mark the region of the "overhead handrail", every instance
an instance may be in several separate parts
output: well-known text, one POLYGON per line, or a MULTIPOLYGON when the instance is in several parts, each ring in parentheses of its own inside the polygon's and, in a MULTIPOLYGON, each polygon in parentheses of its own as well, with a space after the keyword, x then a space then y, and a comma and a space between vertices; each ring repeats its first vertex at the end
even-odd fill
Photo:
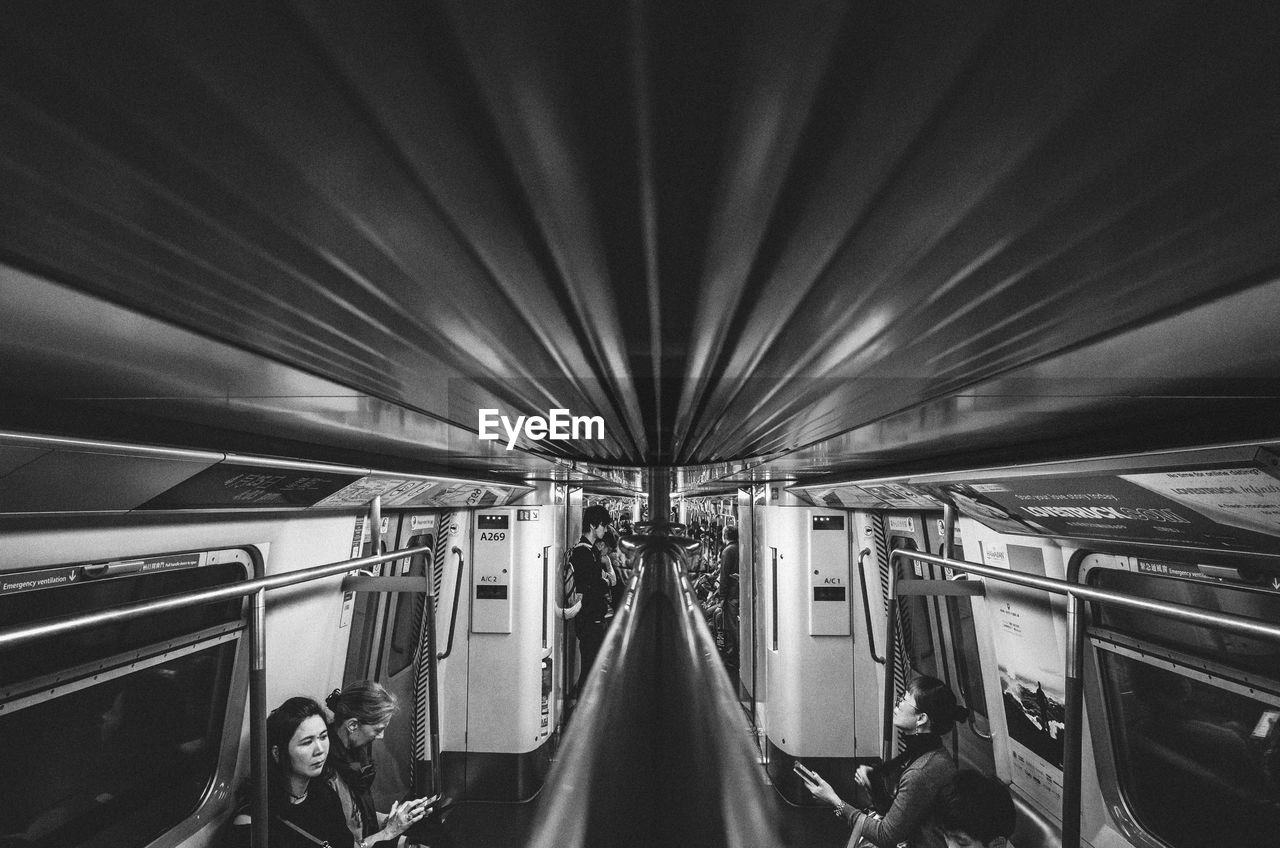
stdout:
POLYGON ((862 603, 863 607, 869 653, 874 662, 883 665, 885 664, 885 659, 876 653, 874 642, 874 629, 872 623, 869 596, 864 567, 865 558, 872 553, 870 548, 863 548, 858 554, 857 567, 859 572, 862 603))
MULTIPOLYGON (((1280 642, 1280 626, 1256 619, 1226 613, 1205 611, 1189 605, 1151 599, 1114 590, 1100 589, 1070 581, 1032 575, 905 549, 896 549, 890 555, 886 660, 892 664, 896 647, 893 637, 893 623, 896 616, 898 559, 908 558, 944 566, 997 581, 1066 596, 1066 716, 1082 716, 1084 636, 1080 600, 1135 609, 1253 637, 1280 642)), ((1062 848, 1080 848, 1082 720, 1067 721, 1064 731, 1063 799, 1062 806, 1062 848)), ((886 685, 883 722, 882 755, 888 760, 892 743, 893 689, 886 685)))
POLYGON ((464 554, 460 547, 454 545, 450 551, 458 556, 458 563, 455 584, 455 588, 447 642, 445 651, 437 656, 437 660, 443 660, 449 657, 453 648, 459 601, 461 592, 462 578, 464 567, 464 554))
POLYGON ((259 591, 269 591, 334 576, 422 552, 429 552, 430 548, 426 546, 326 564, 296 571, 264 577, 209 589, 192 591, 48 621, 31 623, 0 629, 0 650, 97 625, 121 623, 155 614, 253 595, 259 591))
MULTIPOLYGON (((1097 588, 1054 578, 1036 576, 961 560, 956 560, 905 549, 897 549, 891 553, 891 558, 909 558, 946 566, 953 569, 1008 583, 1064 595, 1073 595, 1083 600, 1137 609, 1202 625, 1219 627, 1240 634, 1280 642, 1280 624, 1273 624, 1266 621, 1227 613, 1205 611, 1193 606, 1174 602, 1154 600, 1128 593, 1097 588)), ((896 575, 891 573, 891 597, 896 575)))

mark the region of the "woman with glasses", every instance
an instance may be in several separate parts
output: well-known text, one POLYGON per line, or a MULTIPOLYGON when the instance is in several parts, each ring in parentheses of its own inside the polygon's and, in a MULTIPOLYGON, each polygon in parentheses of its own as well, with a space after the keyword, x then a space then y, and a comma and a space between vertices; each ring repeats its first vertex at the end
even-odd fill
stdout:
POLYGON ((835 813, 851 825, 862 841, 857 844, 891 848, 905 842, 913 848, 946 848, 946 839, 933 821, 933 812, 943 791, 956 772, 955 763, 943 743, 944 736, 953 730, 955 724, 968 718, 969 710, 958 704, 955 694, 944 682, 933 677, 921 676, 912 681, 894 710, 893 723, 906 743, 903 753, 878 766, 859 766, 855 779, 866 798, 863 805, 846 803, 828 783, 814 773, 812 779, 801 775, 806 787, 816 798, 833 805, 835 813))
MULTIPOLYGON (((328 762, 331 738, 322 707, 311 698, 295 697, 286 701, 267 717, 266 732, 268 751, 268 838, 273 848, 314 848, 325 845, 335 848, 352 848, 359 844, 348 828, 341 802, 329 776, 328 762)), ((376 834, 376 838, 394 840, 425 813, 425 805, 410 802, 393 809, 385 827, 376 834)), ((233 826, 233 846, 250 845, 252 788, 247 786, 233 826)))
MULTIPOLYGON (((334 786, 341 803, 349 830, 358 848, 370 848, 388 837, 382 833, 397 817, 404 818, 406 808, 411 819, 406 827, 421 819, 428 812, 432 799, 419 799, 393 806, 389 816, 376 812, 372 789, 376 773, 372 753, 372 743, 382 737, 397 707, 394 697, 381 685, 373 681, 356 681, 330 693, 325 703, 333 714, 333 722, 329 725, 330 741, 328 764, 335 777, 334 786)), ((402 827, 394 836, 404 832, 402 827)))

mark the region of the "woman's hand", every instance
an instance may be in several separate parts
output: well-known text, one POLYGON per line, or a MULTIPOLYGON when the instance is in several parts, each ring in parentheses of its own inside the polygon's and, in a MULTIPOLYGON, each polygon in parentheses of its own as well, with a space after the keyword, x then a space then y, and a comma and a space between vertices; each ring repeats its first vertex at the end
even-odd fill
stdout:
POLYGON ((863 765, 858 767, 855 774, 855 781, 866 790, 871 791, 871 766, 863 765))
POLYGON ((834 806, 840 802, 840 798, 828 783, 815 772, 812 772, 814 778, 811 780, 801 775, 802 782, 807 790, 817 799, 834 806))
POLYGON ((602 568, 602 575, 604 580, 609 586, 613 586, 616 581, 613 571, 609 568, 602 568))
POLYGON ((375 841, 397 838, 426 815, 438 796, 410 800, 400 803, 394 803, 382 830, 383 836, 375 841))

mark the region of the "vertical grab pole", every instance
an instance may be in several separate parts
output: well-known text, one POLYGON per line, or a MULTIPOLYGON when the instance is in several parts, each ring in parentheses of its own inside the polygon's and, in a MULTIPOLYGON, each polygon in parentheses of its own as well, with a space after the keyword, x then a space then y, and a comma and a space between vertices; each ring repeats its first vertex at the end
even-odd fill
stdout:
POLYGON ((254 793, 252 801, 251 843, 256 848, 268 848, 268 754, 265 730, 266 712, 266 652, 265 648, 266 588, 253 593, 250 623, 250 636, 252 659, 249 684, 250 698, 251 774, 253 779, 254 793))
MULTIPOLYGON (((381 512, 381 495, 376 495, 370 503, 371 554, 375 556, 382 553, 381 512)), ((381 566, 379 566, 379 573, 387 573, 381 571, 381 566)), ((390 572, 394 576, 394 566, 390 572)))
POLYGON ((896 586, 898 570, 898 562, 891 551, 889 559, 889 576, 886 625, 885 656, 884 709, 882 731, 882 761, 888 761, 892 756, 893 734, 893 713, 895 705, 894 682, 896 663, 895 623, 897 615, 897 605, 896 586))
POLYGON ((956 508, 948 502, 943 504, 943 524, 944 522, 942 545, 942 557, 949 559, 955 559, 953 542, 956 519, 956 508))
MULTIPOLYGON (((942 556, 947 559, 955 559, 953 542, 956 517, 956 511, 954 505, 949 502, 944 502, 943 510, 942 556)), ((951 733, 953 761, 959 762, 959 731, 951 733)), ((957 667, 956 681, 961 689, 965 685, 957 667)), ((942 632, 939 632, 939 640, 943 640, 942 632)), ((937 603, 941 604, 943 599, 938 599, 937 603)), ((957 603, 964 603, 962 599, 957 603)))
POLYGON ((1081 602, 1073 592, 1067 595, 1066 621, 1067 627, 1064 749, 1062 817, 1062 848, 1080 848, 1081 795, 1081 764, 1083 725, 1083 684, 1084 628, 1081 621, 1081 602))
POLYGON ((440 759, 439 687, 438 672, 436 609, 436 598, 434 592, 434 581, 429 579, 424 609, 426 634, 426 656, 428 683, 428 716, 431 769, 431 782, 430 793, 435 794, 441 791, 443 777, 440 759))

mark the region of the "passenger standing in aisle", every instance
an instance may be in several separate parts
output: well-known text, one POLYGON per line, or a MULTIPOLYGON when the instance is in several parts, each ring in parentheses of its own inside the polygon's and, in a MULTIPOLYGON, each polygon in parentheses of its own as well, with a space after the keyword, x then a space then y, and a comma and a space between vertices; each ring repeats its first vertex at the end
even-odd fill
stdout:
POLYGON ((612 573, 614 581, 609 590, 611 611, 615 614, 620 608, 625 595, 628 576, 625 572, 625 559, 618 549, 618 535, 610 528, 597 544, 604 569, 612 573))
POLYGON ((594 663, 604 637, 606 616, 610 608, 609 591, 613 581, 612 570, 606 572, 605 565, 595 545, 608 531, 612 520, 606 508, 599 504, 586 507, 582 515, 583 534, 573 548, 570 559, 573 570, 576 590, 582 597, 582 608, 575 620, 580 657, 580 672, 577 687, 580 693, 594 663))
POLYGON ((721 533, 725 545, 720 554, 720 567, 718 587, 717 591, 721 601, 722 619, 725 649, 725 662, 730 669, 737 669, 739 661, 739 613, 740 609, 739 590, 739 549, 737 528, 726 525, 721 533))
POLYGON ((847 803, 818 775, 804 779, 806 787, 815 797, 833 805, 836 814, 850 824, 863 841, 859 843, 888 848, 907 842, 914 848, 946 848, 946 840, 933 818, 943 791, 956 772, 955 763, 943 743, 943 737, 968 716, 968 709, 958 704, 955 694, 942 680, 924 675, 912 681, 894 710, 893 724, 901 734, 906 748, 905 752, 876 767, 860 766, 854 779, 866 793, 874 810, 847 803))

